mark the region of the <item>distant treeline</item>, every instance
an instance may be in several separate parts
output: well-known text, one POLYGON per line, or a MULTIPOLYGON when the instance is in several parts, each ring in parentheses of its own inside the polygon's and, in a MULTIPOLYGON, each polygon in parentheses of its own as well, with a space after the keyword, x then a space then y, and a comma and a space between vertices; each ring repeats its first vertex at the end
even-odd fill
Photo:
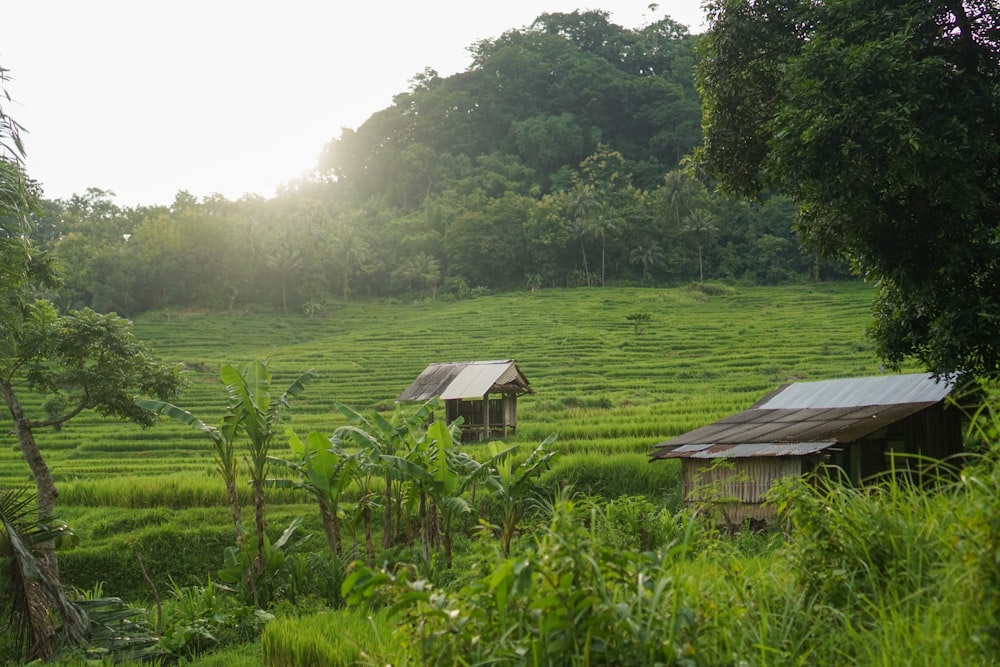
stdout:
POLYGON ((95 188, 66 200, 45 200, 37 215, 34 236, 63 266, 66 284, 53 298, 63 309, 85 306, 128 314, 166 307, 262 308, 315 312, 334 300, 363 297, 465 297, 481 291, 616 284, 663 284, 710 279, 763 283, 847 277, 844 265, 824 263, 801 247, 793 231, 796 207, 781 197, 751 204, 723 198, 680 167, 683 159, 700 140, 700 104, 693 77, 697 38, 668 18, 631 31, 609 22, 606 11, 543 14, 532 25, 471 46, 472 63, 466 71, 444 78, 429 69, 415 76, 409 89, 355 130, 346 129, 328 144, 314 173, 271 198, 246 197, 234 202, 217 195, 199 200, 181 191, 171 206, 125 208, 115 205, 112 194, 95 188))

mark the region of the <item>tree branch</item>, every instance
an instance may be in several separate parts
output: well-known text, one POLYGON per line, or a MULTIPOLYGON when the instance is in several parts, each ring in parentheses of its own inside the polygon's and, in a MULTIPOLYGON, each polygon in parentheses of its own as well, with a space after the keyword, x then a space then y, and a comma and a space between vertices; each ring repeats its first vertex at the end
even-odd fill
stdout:
POLYGON ((85 393, 76 407, 68 413, 47 419, 43 420, 28 420, 28 426, 31 428, 41 428, 58 425, 70 420, 88 407, 89 401, 89 395, 85 393))

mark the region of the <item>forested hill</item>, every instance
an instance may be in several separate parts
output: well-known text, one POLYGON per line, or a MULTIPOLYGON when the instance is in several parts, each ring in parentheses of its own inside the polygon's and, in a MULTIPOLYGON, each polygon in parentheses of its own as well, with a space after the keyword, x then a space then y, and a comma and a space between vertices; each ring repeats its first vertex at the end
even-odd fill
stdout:
POLYGON ((655 188, 700 138, 700 105, 692 74, 696 40, 684 27, 667 18, 633 31, 609 22, 607 13, 593 11, 567 14, 542 14, 530 28, 512 31, 471 46, 472 64, 465 72, 444 79, 428 69, 413 79, 410 91, 396 96, 392 106, 375 114, 356 131, 346 130, 328 146, 321 167, 361 197, 383 195, 388 205, 411 209, 455 176, 454 156, 515 156, 527 183, 544 191, 572 187, 574 174, 582 161, 604 145, 620 153, 636 187, 655 188))
POLYGON ((68 200, 45 201, 36 218, 35 239, 63 265, 67 283, 51 297, 63 309, 85 306, 129 314, 160 308, 262 308, 314 313, 352 297, 464 298, 482 291, 617 284, 661 284, 718 279, 765 283, 844 276, 842 268, 825 264, 801 248, 792 230, 795 206, 780 197, 753 204, 725 199, 678 167, 700 138, 700 101, 693 82, 698 38, 668 18, 633 30, 611 23, 607 11, 542 14, 532 25, 471 45, 472 63, 465 71, 444 78, 427 68, 385 109, 377 111, 357 129, 345 129, 324 148, 316 172, 270 199, 248 197, 232 202, 218 195, 199 200, 181 191, 171 207, 119 208, 107 192, 93 188, 68 200))

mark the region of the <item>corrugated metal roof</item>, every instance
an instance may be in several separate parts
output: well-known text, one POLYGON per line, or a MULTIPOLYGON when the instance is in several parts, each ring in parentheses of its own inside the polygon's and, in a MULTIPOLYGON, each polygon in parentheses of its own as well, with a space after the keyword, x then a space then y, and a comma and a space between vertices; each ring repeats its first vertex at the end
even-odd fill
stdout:
POLYGON ((663 458, 692 458, 697 459, 798 456, 811 455, 835 445, 831 442, 809 442, 807 443, 766 443, 730 445, 726 444, 710 444, 706 443, 681 445, 670 449, 663 458))
POLYGON ((438 397, 445 400, 458 399, 481 399, 492 390, 511 392, 513 390, 523 393, 531 393, 527 380, 520 372, 513 360, 436 363, 427 367, 410 386, 399 395, 397 402, 422 402, 438 397))
POLYGON ((771 409, 794 408, 836 408, 913 403, 935 403, 946 397, 955 385, 951 380, 937 379, 932 374, 911 374, 907 375, 892 375, 794 383, 780 390, 755 407, 771 409))
POLYGON ((835 444, 855 441, 940 402, 954 388, 954 382, 947 380, 936 381, 930 374, 918 374, 798 383, 781 387, 748 409, 654 446, 653 458, 696 458, 805 455, 835 444), (812 449, 822 443, 821 449, 812 449))

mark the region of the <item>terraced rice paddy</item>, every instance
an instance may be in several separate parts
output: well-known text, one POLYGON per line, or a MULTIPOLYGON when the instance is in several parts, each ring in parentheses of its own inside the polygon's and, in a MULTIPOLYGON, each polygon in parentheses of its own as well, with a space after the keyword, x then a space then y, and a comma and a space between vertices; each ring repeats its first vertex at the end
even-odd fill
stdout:
MULTIPOLYGON (((519 400, 519 441, 537 442, 556 431, 562 452, 645 453, 656 443, 742 409, 784 382, 879 373, 880 367, 864 334, 870 317, 871 287, 859 284, 818 284, 776 288, 655 289, 625 288, 557 290, 501 295, 457 302, 357 303, 332 306, 327 317, 220 313, 149 314, 135 321, 136 334, 169 360, 184 364, 190 384, 177 403, 210 423, 217 423, 225 408, 225 390, 218 376, 219 365, 269 357, 279 387, 310 367, 319 373, 302 398, 294 402, 286 425, 303 434, 311 430, 329 431, 344 422, 333 406, 339 401, 363 412, 392 409, 395 397, 431 362, 515 358, 537 393, 519 400), (648 312, 651 320, 637 332, 627 315, 648 312)), ((122 488, 123 497, 144 484, 166 498, 170 493, 197 496, 201 487, 219 493, 208 442, 191 430, 165 421, 147 430, 83 414, 58 432, 40 431, 37 438, 63 491, 62 504, 88 504, 96 488, 122 488)), ((28 473, 6 419, 1 422, 0 485, 29 485, 28 473)), ((29 410, 37 410, 42 397, 27 401, 29 410)))

